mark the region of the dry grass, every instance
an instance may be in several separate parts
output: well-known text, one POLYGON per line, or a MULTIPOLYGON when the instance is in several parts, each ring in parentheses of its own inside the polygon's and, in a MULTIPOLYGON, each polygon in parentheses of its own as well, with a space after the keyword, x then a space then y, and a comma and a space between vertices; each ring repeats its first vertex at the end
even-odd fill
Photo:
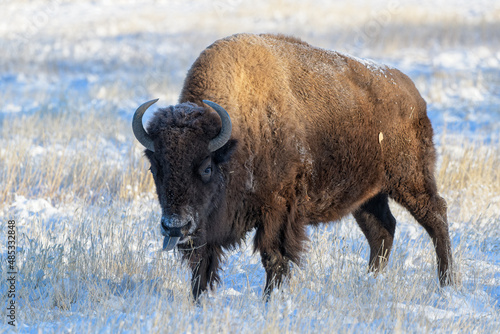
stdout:
POLYGON ((491 216, 497 215, 500 210, 500 144, 497 139, 490 143, 486 144, 476 141, 471 141, 461 138, 461 144, 452 144, 456 139, 448 141, 444 137, 440 152, 440 163, 437 173, 440 191, 446 195, 450 210, 458 210, 462 219, 476 219, 478 215, 491 216))
POLYGON ((110 113, 101 113, 93 112, 79 113, 71 110, 53 114, 37 114, 20 117, 5 117, 2 128, 10 130, 4 132, 3 147, 16 148, 1 151, 0 172, 3 186, 0 192, 0 201, 5 202, 12 202, 15 194, 30 197, 50 198, 56 201, 70 201, 75 197, 84 201, 92 202, 97 198, 104 196, 113 199, 133 199, 146 192, 151 192, 153 184, 145 161, 142 157, 141 148, 134 145, 129 129, 130 125, 121 120, 113 119, 110 113))

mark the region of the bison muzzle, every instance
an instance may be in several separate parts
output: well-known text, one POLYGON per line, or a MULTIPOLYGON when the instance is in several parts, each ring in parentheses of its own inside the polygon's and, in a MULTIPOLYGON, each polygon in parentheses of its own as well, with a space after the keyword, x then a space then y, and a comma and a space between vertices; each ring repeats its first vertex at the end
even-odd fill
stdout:
POLYGON ((165 237, 164 248, 168 250, 177 247, 192 270, 192 292, 195 297, 219 280, 218 270, 224 250, 238 246, 249 231, 255 229, 254 249, 260 252, 266 273, 266 296, 288 276, 290 261, 298 263, 306 242, 306 226, 335 221, 351 212, 367 239, 370 247, 369 270, 380 271, 386 265, 393 242, 396 224, 387 201, 391 198, 408 210, 430 235, 436 250, 439 282, 443 285, 452 283, 452 256, 447 220, 446 202, 438 195, 434 174, 436 156, 431 123, 426 113, 426 104, 410 79, 396 69, 339 53, 314 47, 296 38, 280 35, 238 34, 217 41, 202 52, 187 74, 178 105, 158 109, 145 130, 142 124, 143 113, 158 100, 149 101, 138 108, 133 118, 133 131, 139 142, 145 146, 162 211, 161 230, 165 237))

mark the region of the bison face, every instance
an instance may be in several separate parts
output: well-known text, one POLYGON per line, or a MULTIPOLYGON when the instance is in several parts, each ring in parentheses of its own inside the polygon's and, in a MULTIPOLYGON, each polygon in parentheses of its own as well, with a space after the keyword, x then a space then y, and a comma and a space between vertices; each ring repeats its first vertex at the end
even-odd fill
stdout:
POLYGON ((142 116, 148 107, 157 100, 146 103, 138 108, 134 116, 133 127, 136 138, 147 148, 145 152, 151 164, 151 172, 155 182, 158 198, 162 209, 161 230, 165 237, 164 250, 173 249, 177 243, 182 244, 190 241, 197 245, 205 243, 205 232, 211 221, 216 220, 225 198, 226 177, 224 173, 223 164, 228 161, 235 146, 236 141, 230 140, 231 132, 231 122, 228 114, 223 108, 210 101, 203 101, 215 110, 217 114, 191 103, 185 103, 158 110, 153 117, 146 132, 142 126, 142 116))

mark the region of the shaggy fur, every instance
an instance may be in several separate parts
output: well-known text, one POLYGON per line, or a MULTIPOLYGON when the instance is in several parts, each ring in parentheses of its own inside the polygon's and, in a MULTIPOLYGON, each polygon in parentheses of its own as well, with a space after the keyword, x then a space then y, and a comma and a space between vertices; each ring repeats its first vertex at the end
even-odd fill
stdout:
POLYGON ((338 220, 351 212, 368 240, 371 250, 369 268, 377 272, 385 265, 392 246, 396 222, 389 209, 388 198, 392 198, 406 208, 428 232, 436 249, 439 279, 442 285, 451 283, 451 250, 447 221, 445 201, 438 195, 434 176, 435 154, 431 124, 426 114, 426 104, 410 79, 398 70, 338 53, 314 47, 295 38, 279 35, 238 34, 217 41, 201 53, 187 75, 178 105, 157 111, 147 130, 155 145, 155 152, 146 151, 155 180, 159 199, 164 216, 193 217, 196 228, 189 241, 177 245, 192 269, 192 288, 194 298, 219 279, 218 272, 223 250, 237 246, 251 229, 256 229, 254 248, 260 252, 267 276, 265 289, 266 295, 285 278, 289 271, 289 260, 298 263, 306 240, 305 225, 338 220), (227 110, 233 123, 232 139, 218 151, 211 153, 207 144, 220 131, 220 118, 202 103, 203 99, 214 101, 227 110), (208 164, 213 167, 209 182, 204 182, 200 176, 200 167, 208 164))

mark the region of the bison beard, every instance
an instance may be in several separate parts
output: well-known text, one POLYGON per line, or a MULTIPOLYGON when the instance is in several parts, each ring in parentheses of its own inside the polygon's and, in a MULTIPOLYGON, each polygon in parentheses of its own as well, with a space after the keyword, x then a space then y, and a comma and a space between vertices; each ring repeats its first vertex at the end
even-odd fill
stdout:
POLYGON ((167 250, 177 246, 192 271, 192 290, 194 298, 219 280, 218 271, 224 250, 238 246, 250 230, 255 229, 254 249, 260 252, 267 277, 264 291, 266 296, 288 276, 290 261, 298 263, 306 240, 305 226, 335 221, 351 212, 370 244, 369 270, 377 272, 387 264, 397 223, 388 206, 388 198, 393 199, 407 209, 426 230, 434 243, 437 257, 439 282, 443 285, 452 283, 452 258, 445 201, 438 195, 434 175, 435 156, 432 127, 426 113, 426 104, 409 78, 396 69, 312 46, 298 39, 281 35, 239 34, 217 41, 202 52, 188 72, 178 105, 157 110, 146 131, 142 125, 142 115, 155 100, 146 103, 137 109, 133 122, 134 135, 146 148, 145 153, 150 162, 162 213, 161 227, 167 250))

